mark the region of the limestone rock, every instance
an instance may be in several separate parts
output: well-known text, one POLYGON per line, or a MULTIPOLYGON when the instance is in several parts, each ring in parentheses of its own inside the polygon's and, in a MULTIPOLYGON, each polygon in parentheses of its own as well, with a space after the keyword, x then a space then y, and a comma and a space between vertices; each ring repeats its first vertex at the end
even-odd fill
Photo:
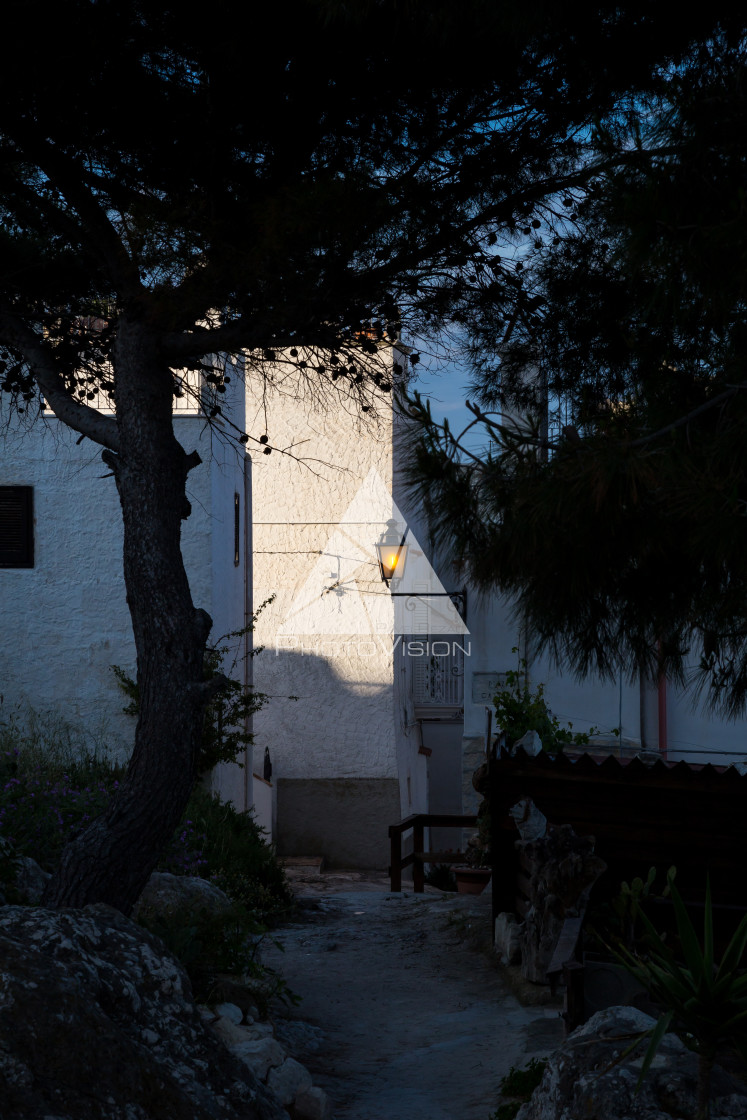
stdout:
MULTIPOLYGON (((636 1087, 648 1041, 644 1040, 626 1059, 620 1061, 620 1054, 632 1041, 625 1036, 650 1029, 656 1020, 631 1007, 613 1007, 597 1013, 570 1035, 562 1047, 550 1059, 540 1084, 529 1101, 518 1111, 517 1120, 578 1120, 582 1117, 602 1117, 606 1120, 671 1120, 696 1116, 697 1058, 672 1034, 666 1035, 638 1094, 636 1087)), ((747 1116, 747 1097, 724 1071, 716 1066, 713 1076, 711 1098, 711 1120, 744 1120, 747 1116)))
POLYGON ((28 856, 18 856, 17 861, 17 868, 16 887, 25 901, 32 905, 38 905, 47 882, 51 877, 49 873, 44 871, 34 859, 28 856))
POLYGON ((171 914, 187 911, 198 912, 202 910, 218 913, 230 910, 233 905, 226 894, 216 886, 208 881, 195 876, 175 875, 165 872, 153 872, 133 910, 133 917, 137 920, 141 913, 148 913, 161 918, 171 914))
POLYGON ((324 1044, 326 1034, 318 1027, 301 1020, 285 1020, 279 1019, 275 1026, 275 1034, 278 1040, 295 1056, 301 1060, 308 1054, 314 1054, 320 1051, 324 1044))
POLYGON ((254 1040, 252 1039, 229 1045, 230 1052, 250 1069, 258 1079, 264 1081, 268 1079, 268 1075, 273 1068, 282 1064, 286 1058, 285 1050, 274 1038, 269 1037, 254 1040))
POLYGON ((536 730, 529 730, 519 739, 512 744, 511 750, 511 754, 515 754, 521 748, 527 755, 534 756, 540 754, 543 748, 541 738, 536 730))
POLYGON ((0 960, 2 964, 2 997, 0 1001, 0 1100, 3 1120, 162 1120, 288 1120, 287 1113, 248 1069, 231 1055, 205 1024, 192 1000, 188 977, 159 940, 106 905, 61 911, 12 906, 0 910, 0 960))
POLYGON ((226 1017, 221 1017, 212 1021, 211 1025, 213 1031, 229 1049, 236 1045, 252 1040, 254 1036, 250 1036, 247 1032, 247 1029, 238 1024, 233 1020, 226 1017))
POLYGON ((569 917, 577 916, 597 878, 606 868, 606 864, 594 854, 594 838, 589 836, 578 837, 570 825, 549 826, 547 836, 532 842, 517 842, 517 847, 523 850, 524 860, 531 869, 529 888, 531 906, 526 916, 521 939, 522 976, 534 983, 545 983, 547 971, 565 919, 569 917))
POLYGON ((504 912, 498 915, 495 922, 494 949, 500 956, 502 963, 507 964, 518 964, 521 958, 521 935, 523 928, 523 924, 519 922, 516 915, 512 913, 504 912))
POLYGON ((244 1017, 244 1013, 240 1007, 232 1003, 220 1003, 215 1006, 215 1011, 217 1015, 229 1020, 238 1025, 242 1024, 244 1017))
POLYGON ((514 821, 522 841, 529 842, 539 840, 545 837, 547 830, 547 819, 530 798, 522 798, 522 799, 509 809, 509 815, 514 821))
POLYGON ((293 1107, 293 1116, 299 1120, 331 1120, 332 1114, 330 1101, 326 1093, 320 1087, 313 1087, 297 1094, 293 1107))
POLYGON ((271 1070, 267 1079, 268 1088, 274 1093, 283 1105, 291 1105, 297 1096, 312 1087, 312 1077, 306 1068, 293 1058, 288 1058, 279 1066, 271 1070))

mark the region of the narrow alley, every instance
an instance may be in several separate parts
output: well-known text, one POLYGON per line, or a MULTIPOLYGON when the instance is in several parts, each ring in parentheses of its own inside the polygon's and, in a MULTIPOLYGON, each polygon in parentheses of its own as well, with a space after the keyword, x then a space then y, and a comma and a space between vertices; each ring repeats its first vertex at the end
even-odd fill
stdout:
POLYGON ((487 1120, 497 1107, 499 1082, 512 1065, 518 1067, 557 1048, 563 1037, 558 1007, 522 1006, 507 986, 499 966, 489 953, 490 901, 488 892, 481 896, 445 895, 440 892, 390 894, 385 880, 354 873, 338 873, 297 880, 300 909, 297 919, 274 934, 285 951, 270 947, 263 955, 303 1000, 277 1027, 277 1033, 332 1099, 334 1120, 487 1120))

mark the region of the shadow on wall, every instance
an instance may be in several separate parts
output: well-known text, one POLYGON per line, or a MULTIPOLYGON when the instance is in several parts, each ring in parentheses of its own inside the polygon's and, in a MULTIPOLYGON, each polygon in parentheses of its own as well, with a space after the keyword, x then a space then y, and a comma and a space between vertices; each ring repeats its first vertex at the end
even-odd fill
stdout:
POLYGON ((405 751, 417 755, 417 736, 408 732, 393 682, 391 638, 333 638, 320 646, 329 656, 315 652, 310 638, 305 649, 266 648, 255 663, 255 686, 272 697, 268 706, 255 717, 255 751, 270 747, 277 794, 277 844, 279 854, 289 856, 324 856, 327 866, 366 869, 384 869, 389 861, 387 827, 400 819, 400 787, 398 759, 404 742, 405 751), (365 657, 362 643, 371 641, 371 657, 365 657))

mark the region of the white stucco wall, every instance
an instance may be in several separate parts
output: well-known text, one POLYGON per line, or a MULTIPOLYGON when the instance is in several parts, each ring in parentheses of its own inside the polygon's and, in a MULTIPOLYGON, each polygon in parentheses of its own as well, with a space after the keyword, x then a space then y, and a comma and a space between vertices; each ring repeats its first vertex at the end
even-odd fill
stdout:
MULTIPOLYGON (((261 385, 250 380, 247 389, 247 427, 252 432, 268 434, 272 446, 292 449, 292 455, 253 453, 254 598, 256 606, 274 594, 276 600, 262 612, 255 637, 266 650, 254 660, 256 686, 273 696, 269 707, 254 718, 258 749, 270 746, 274 779, 301 781, 348 780, 391 780, 399 784, 400 810, 403 814, 425 808, 425 758, 417 753, 418 739, 408 720, 394 657, 394 640, 391 633, 296 634, 288 622, 317 563, 327 563, 330 585, 336 579, 340 543, 330 542, 340 521, 373 467, 391 493, 392 479, 392 413, 385 399, 377 418, 364 416, 343 396, 325 406, 309 394, 287 388, 284 396, 272 391, 263 400, 261 385)), ((364 596, 387 593, 374 564, 367 575, 358 573, 356 585, 364 596)), ((384 526, 371 517, 371 544, 378 540, 384 526)))
MULTIPOLYGON (((529 677, 532 689, 542 682, 545 686, 545 698, 553 714, 564 724, 572 722, 574 731, 589 732, 593 726, 604 736, 619 726, 623 739, 635 744, 642 742, 641 690, 638 680, 631 682, 625 674, 615 681, 601 680, 592 676, 578 681, 569 670, 564 672, 546 656, 530 658, 529 677)), ((692 694, 667 683, 667 758, 675 760, 729 764, 747 756, 746 720, 727 721, 708 713, 703 704, 694 703, 692 694)), ((483 736, 485 727, 485 701, 473 701, 472 674, 477 673, 499 673, 517 667, 517 656, 511 648, 521 645, 518 626, 511 618, 510 605, 498 596, 481 599, 472 597, 469 619, 472 641, 472 656, 465 661, 465 739, 483 736)), ((651 720, 650 745, 656 746, 657 728, 656 695, 650 698, 651 720)))
MULTIPOLYGON (((131 747, 135 721, 121 713, 125 700, 109 668, 115 663, 134 676, 135 653, 122 576, 122 535, 120 507, 114 483, 100 459, 100 450, 87 440, 77 445, 77 436, 51 416, 45 416, 27 430, 11 421, 0 434, 0 485, 25 485, 34 487, 35 561, 32 569, 0 569, 0 715, 6 716, 29 705, 39 712, 48 711, 124 757, 131 747)), ((243 459, 214 439, 198 416, 178 416, 175 421, 177 436, 187 451, 197 449, 204 462, 188 475, 187 490, 193 514, 183 525, 183 554, 195 603, 213 614, 215 635, 244 626, 244 567, 233 567, 233 487, 240 488, 244 524, 243 459)))

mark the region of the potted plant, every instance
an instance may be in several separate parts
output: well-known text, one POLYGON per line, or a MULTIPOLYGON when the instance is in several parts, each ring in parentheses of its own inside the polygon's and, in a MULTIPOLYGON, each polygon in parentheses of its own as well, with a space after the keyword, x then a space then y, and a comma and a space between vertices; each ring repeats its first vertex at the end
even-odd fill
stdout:
POLYGON ((484 798, 478 811, 478 831, 468 842, 465 864, 453 867, 459 893, 481 894, 490 879, 492 874, 490 838, 490 816, 488 800, 484 798))

